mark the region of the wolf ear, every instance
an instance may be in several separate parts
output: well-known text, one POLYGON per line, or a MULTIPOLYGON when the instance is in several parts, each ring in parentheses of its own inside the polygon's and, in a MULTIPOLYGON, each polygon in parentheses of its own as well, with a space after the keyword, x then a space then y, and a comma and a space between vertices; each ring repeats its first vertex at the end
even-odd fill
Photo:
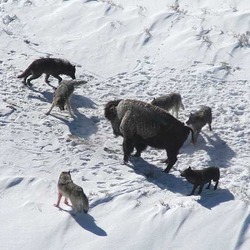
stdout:
POLYGON ((191 170, 191 169, 190 165, 188 169, 191 170))

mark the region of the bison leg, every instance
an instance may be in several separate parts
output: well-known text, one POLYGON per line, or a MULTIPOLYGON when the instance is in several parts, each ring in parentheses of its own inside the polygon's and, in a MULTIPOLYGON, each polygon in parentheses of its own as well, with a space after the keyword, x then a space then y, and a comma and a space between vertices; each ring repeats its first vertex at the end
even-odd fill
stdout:
POLYGON ((169 173, 169 172, 173 166, 176 162, 177 161, 177 157, 178 151, 177 152, 175 151, 167 151, 168 161, 168 163, 167 167, 164 171, 164 172, 169 173))
POLYGON ((206 189, 210 189, 211 181, 209 181, 209 183, 207 187, 206 188, 206 189))
POLYGON ((134 149, 133 143, 131 139, 128 139, 124 138, 123 143, 124 160, 124 163, 127 163, 128 161, 129 156, 130 156, 134 149))
POLYGON ((134 155, 136 157, 140 157, 141 156, 141 152, 147 148, 147 145, 141 142, 136 142, 136 143, 135 147, 137 151, 136 152, 134 155))

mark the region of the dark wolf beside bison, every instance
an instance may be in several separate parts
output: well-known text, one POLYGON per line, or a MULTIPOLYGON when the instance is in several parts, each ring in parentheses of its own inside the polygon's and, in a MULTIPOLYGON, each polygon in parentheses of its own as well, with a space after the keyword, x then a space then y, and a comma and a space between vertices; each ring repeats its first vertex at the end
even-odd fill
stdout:
POLYGON ((67 75, 73 79, 77 78, 75 76, 76 67, 69 62, 68 61, 56 58, 39 58, 41 59, 34 60, 23 73, 18 76, 18 78, 24 78, 22 83, 26 84, 31 85, 31 81, 38 78, 44 73, 45 75, 45 82, 49 84, 49 79, 50 75, 58 79, 59 83, 63 80, 60 76, 62 74, 67 75))
POLYGON ((119 100, 111 101, 106 104, 104 112, 106 117, 111 123, 113 129, 113 133, 118 136, 119 135, 123 137, 123 142, 124 162, 127 162, 135 147, 136 151, 135 156, 139 157, 142 151, 146 149, 149 146, 160 149, 165 149, 167 154, 168 159, 166 160, 167 166, 164 171, 168 173, 176 162, 179 151, 191 132, 193 142, 193 130, 175 118, 164 110, 148 103, 140 101, 126 99, 128 100, 119 100))

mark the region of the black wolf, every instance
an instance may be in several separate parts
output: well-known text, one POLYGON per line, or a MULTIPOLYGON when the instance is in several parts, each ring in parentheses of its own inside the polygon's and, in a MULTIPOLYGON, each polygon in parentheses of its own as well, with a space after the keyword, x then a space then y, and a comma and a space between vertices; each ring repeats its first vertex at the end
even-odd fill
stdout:
POLYGON ((196 143, 199 134, 203 126, 204 127, 207 123, 209 126, 210 131, 212 131, 211 122, 212 124, 212 111, 210 107, 206 106, 202 106, 199 110, 194 113, 190 113, 190 115, 188 121, 187 120, 186 124, 191 126, 194 131, 195 137, 195 141, 196 143))
POLYGON ((75 79, 75 73, 76 69, 74 65, 73 65, 69 62, 65 60, 54 58, 41 58, 32 62, 28 67, 22 74, 17 77, 20 78, 24 78, 22 83, 26 84, 31 85, 31 81, 35 79, 40 77, 44 72, 45 74, 45 82, 49 84, 49 76, 51 75, 59 80, 59 84, 62 80, 62 78, 58 75, 63 74, 69 76, 73 79, 75 79), (31 75, 30 79, 28 77, 31 75))
POLYGON ((178 93, 170 93, 170 94, 158 97, 153 99, 154 100, 150 103, 152 104, 159 107, 164 109, 169 112, 171 109, 173 116, 175 112, 176 118, 178 118, 178 114, 181 107, 184 111, 184 106, 182 102, 182 98, 180 94, 178 93))
POLYGON ((164 110, 148 103, 135 100, 114 100, 116 101, 111 101, 106 104, 104 112, 105 117, 111 122, 114 134, 123 136, 123 141, 124 163, 128 161, 129 157, 135 148, 137 151, 135 156, 139 157, 142 151, 148 146, 166 150, 168 158, 165 162, 168 163, 167 167, 164 171, 168 173, 177 160, 177 156, 181 147, 191 131, 193 139, 193 133, 192 129, 186 126, 164 110))
POLYGON ((188 168, 182 172, 181 171, 181 176, 186 178, 188 182, 192 183, 193 184, 193 188, 191 193, 189 194, 192 195, 193 195, 197 187, 200 186, 198 194, 200 194, 201 193, 203 188, 206 183, 209 183, 207 187, 207 189, 209 189, 211 184, 212 179, 216 183, 214 187, 214 190, 216 190, 219 182, 220 176, 220 171, 218 167, 209 167, 202 170, 192 170, 190 166, 189 168, 188 168))

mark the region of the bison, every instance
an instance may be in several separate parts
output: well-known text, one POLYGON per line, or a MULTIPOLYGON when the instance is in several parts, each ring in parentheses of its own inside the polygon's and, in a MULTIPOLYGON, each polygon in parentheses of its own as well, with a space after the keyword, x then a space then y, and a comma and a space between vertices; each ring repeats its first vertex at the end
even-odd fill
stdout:
POLYGON ((106 105, 104 111, 104 115, 111 123, 115 135, 123 137, 123 141, 124 163, 128 162, 129 157, 135 148, 137 150, 134 156, 140 157, 142 151, 148 146, 160 149, 165 149, 168 157, 164 162, 168 164, 164 171, 168 173, 176 162, 177 160, 177 156, 181 147, 186 140, 190 132, 192 133, 192 140, 194 139, 193 134, 193 130, 175 118, 164 110, 151 104, 135 100, 125 99, 127 100, 119 100, 109 101, 106 105))

